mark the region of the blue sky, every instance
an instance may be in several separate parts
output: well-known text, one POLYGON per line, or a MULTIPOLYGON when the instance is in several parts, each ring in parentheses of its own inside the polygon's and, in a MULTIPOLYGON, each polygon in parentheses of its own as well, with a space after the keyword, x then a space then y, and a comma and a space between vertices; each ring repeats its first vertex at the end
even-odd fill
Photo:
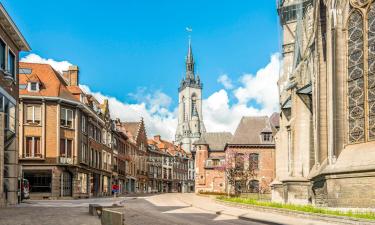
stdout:
MULTIPOLYGON (((141 100, 134 97, 139 90, 150 93, 154 97, 156 92, 161 92, 170 97, 171 103, 164 106, 171 112, 176 106, 178 85, 184 73, 184 59, 187 51, 188 35, 184 27, 192 27, 192 41, 197 70, 204 84, 204 98, 208 98, 223 88, 222 84, 217 81, 220 75, 226 74, 232 83, 232 91, 225 90, 230 100, 229 107, 240 101, 236 96, 235 89, 247 86, 242 82, 244 74, 255 74, 269 63, 271 55, 279 51, 279 26, 277 18, 276 5, 274 0, 255 1, 251 0, 219 1, 208 0, 204 1, 194 0, 185 1, 167 0, 155 1, 151 0, 123 1, 66 0, 62 1, 3 0, 2 3, 25 36, 32 48, 32 52, 44 58, 50 58, 57 61, 66 60, 79 66, 81 72, 80 81, 89 87, 91 91, 98 92, 129 104, 137 104, 141 100)), ((262 108, 262 102, 255 98, 251 98, 245 103, 249 107, 262 108)))

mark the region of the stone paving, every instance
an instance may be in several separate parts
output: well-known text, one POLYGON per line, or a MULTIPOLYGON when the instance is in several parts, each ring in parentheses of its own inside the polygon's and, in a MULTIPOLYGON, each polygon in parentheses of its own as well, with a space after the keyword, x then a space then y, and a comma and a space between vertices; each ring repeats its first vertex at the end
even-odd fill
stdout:
POLYGON ((105 206, 115 204, 124 206, 123 208, 115 209, 124 212, 125 225, 202 225, 244 225, 253 224, 258 225, 265 224, 282 225, 286 224, 295 225, 319 225, 328 224, 325 222, 305 219, 271 213, 261 212, 222 205, 218 204, 212 199, 191 194, 159 194, 161 195, 136 196, 130 197, 70 200, 52 200, 28 201, 16 207, 6 208, 0 208, 0 225, 100 225, 100 220, 96 217, 92 216, 88 214, 88 204, 99 204, 105 206), (246 217, 248 220, 239 219, 239 217, 246 217))
POLYGON ((40 207, 36 206, 34 207, 18 207, 4 208, 0 209, 0 225, 101 225, 100 221, 97 217, 89 216, 87 207, 40 207))

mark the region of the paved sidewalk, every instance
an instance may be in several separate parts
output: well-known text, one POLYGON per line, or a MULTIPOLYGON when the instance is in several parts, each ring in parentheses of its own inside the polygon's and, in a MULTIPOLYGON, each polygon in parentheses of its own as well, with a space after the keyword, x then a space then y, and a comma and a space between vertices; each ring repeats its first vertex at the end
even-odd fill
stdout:
POLYGON ((301 218, 292 217, 284 215, 273 213, 262 212, 249 209, 245 209, 217 204, 213 198, 200 196, 192 194, 182 194, 175 196, 182 201, 194 207, 213 212, 217 214, 233 216, 243 220, 246 220, 256 222, 260 222, 270 224, 302 225, 306 224, 313 225, 326 225, 327 222, 316 220, 312 220, 301 218))
POLYGON ((88 207, 90 203, 91 204, 98 204, 102 206, 110 206, 114 204, 121 205, 126 198, 126 197, 113 197, 109 198, 98 198, 82 199, 78 199, 72 200, 74 199, 66 200, 26 200, 20 204, 14 207, 88 207))

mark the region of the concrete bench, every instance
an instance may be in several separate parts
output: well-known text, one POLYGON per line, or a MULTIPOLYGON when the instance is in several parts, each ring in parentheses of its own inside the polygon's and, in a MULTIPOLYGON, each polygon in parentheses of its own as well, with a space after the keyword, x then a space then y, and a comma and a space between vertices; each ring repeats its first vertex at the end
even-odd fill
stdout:
POLYGON ((89 214, 93 216, 100 216, 101 213, 103 208, 101 205, 97 204, 89 204, 89 214))
POLYGON ((102 210, 101 221, 101 225, 124 225, 124 216, 123 212, 116 211, 106 208, 102 210))

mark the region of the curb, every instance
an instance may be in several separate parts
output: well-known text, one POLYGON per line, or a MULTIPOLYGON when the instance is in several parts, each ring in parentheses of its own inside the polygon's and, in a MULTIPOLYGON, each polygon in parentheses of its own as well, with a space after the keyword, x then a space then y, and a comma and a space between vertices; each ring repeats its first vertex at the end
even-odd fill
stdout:
POLYGON ((283 215, 290 216, 294 216, 300 218, 319 220, 321 221, 333 223, 346 224, 356 225, 361 224, 373 224, 375 225, 375 221, 371 220, 355 218, 346 217, 342 216, 327 215, 310 213, 306 212, 302 212, 284 209, 280 209, 262 206, 254 206, 240 203, 236 203, 228 202, 216 199, 215 202, 222 205, 230 206, 240 208, 250 209, 258 211, 267 212, 277 213, 283 215))
POLYGON ((188 205, 188 206, 197 208, 205 211, 212 212, 217 215, 224 215, 233 217, 237 219, 245 221, 254 222, 270 225, 283 225, 285 224, 270 221, 266 220, 262 220, 248 217, 239 215, 239 216, 228 213, 225 213, 221 211, 211 210, 204 208, 201 207, 187 202, 181 199, 178 199, 181 201, 188 205))

